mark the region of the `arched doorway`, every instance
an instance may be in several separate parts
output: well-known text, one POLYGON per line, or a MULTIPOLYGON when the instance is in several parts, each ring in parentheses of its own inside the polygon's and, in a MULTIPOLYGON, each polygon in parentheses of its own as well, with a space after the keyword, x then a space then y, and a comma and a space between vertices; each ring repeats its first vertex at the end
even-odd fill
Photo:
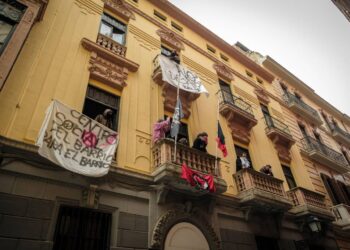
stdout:
POLYGON ((190 223, 186 222, 182 222, 173 226, 169 231, 166 237, 164 245, 164 250, 180 250, 178 249, 185 250, 210 250, 209 245, 205 237, 201 231, 197 227, 190 223))

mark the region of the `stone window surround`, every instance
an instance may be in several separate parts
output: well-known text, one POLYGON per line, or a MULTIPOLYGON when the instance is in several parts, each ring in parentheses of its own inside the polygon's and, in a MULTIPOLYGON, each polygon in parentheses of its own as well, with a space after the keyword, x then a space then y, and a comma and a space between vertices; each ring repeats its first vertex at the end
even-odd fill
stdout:
POLYGON ((12 35, 10 40, 7 45, 4 49, 0 57, 0 91, 1 91, 10 72, 31 29, 34 23, 38 21, 41 21, 48 3, 48 0, 31 1, 29 0, 19 0, 17 1, 27 7, 23 15, 21 20, 12 35))

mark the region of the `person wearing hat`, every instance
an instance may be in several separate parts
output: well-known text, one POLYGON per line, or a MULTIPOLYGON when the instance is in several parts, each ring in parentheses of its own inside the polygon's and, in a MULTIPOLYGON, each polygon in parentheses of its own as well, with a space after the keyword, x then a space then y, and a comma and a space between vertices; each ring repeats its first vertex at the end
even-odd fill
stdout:
POLYGON ((207 152, 206 147, 208 143, 208 134, 205 132, 201 132, 203 133, 198 134, 195 140, 194 140, 192 148, 194 148, 201 151, 206 153, 207 152))

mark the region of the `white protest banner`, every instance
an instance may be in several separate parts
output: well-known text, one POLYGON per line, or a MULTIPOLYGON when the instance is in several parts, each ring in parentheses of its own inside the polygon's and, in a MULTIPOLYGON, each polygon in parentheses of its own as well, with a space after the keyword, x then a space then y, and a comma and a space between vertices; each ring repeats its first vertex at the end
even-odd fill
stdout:
POLYGON ((175 87, 179 84, 179 88, 185 91, 196 93, 206 93, 208 96, 208 92, 201 82, 198 76, 193 72, 179 64, 171 60, 167 57, 163 55, 159 55, 158 58, 159 62, 162 72, 162 80, 166 82, 175 87))
POLYGON ((60 166, 70 171, 80 174, 93 177, 98 177, 107 174, 118 144, 118 133, 110 129, 75 110, 69 108, 58 101, 54 100, 50 105, 46 113, 45 119, 40 131, 36 145, 39 145, 39 154, 60 166))

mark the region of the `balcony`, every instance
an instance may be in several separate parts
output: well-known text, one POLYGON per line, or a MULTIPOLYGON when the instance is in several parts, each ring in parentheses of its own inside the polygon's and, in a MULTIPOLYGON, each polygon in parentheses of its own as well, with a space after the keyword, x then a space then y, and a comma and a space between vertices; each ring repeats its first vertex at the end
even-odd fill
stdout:
POLYGON ((350 146, 350 134, 340 128, 339 126, 335 125, 334 125, 331 130, 332 130, 332 135, 336 140, 349 146, 350 146))
POLYGON ((266 134, 271 140, 275 145, 279 158, 283 161, 289 163, 291 160, 290 153, 289 151, 291 147, 295 142, 295 141, 291 135, 288 126, 281 121, 273 117, 269 116, 265 116, 265 120, 266 126, 265 130, 266 134))
POLYGON ((346 160, 342 154, 321 143, 317 140, 313 138, 308 136, 309 137, 306 137, 301 140, 303 147, 303 152, 315 161, 323 165, 327 166, 340 173, 345 173, 349 171, 350 171, 350 167, 346 161, 346 160))
POLYGON ((240 98, 235 96, 231 93, 224 90, 219 90, 219 113, 225 117, 231 130, 232 137, 233 139, 245 144, 249 144, 250 140, 250 132, 252 128, 257 124, 257 120, 255 119, 251 105, 240 98))
POLYGON ((335 217, 335 222, 334 220, 333 224, 339 227, 343 230, 346 231, 350 231, 350 206, 344 204, 340 204, 335 206, 331 209, 335 217))
POLYGON ((81 42, 82 46, 87 50, 91 52, 91 55, 89 63, 90 78, 104 83, 116 89, 121 90, 126 86, 126 81, 129 71, 134 72, 138 70, 139 65, 136 63, 126 58, 126 47, 120 44, 106 36, 98 34, 97 40, 98 41, 94 42, 84 37, 81 42))
POLYGON ((200 196, 207 193, 207 191, 198 190, 188 185, 186 181, 180 178, 182 163, 186 163, 187 166, 200 173, 213 175, 216 187, 216 192, 217 194, 225 192, 227 188, 226 183, 221 177, 219 170, 220 163, 220 159, 208 154, 181 144, 177 144, 176 159, 174 162, 174 141, 169 139, 163 139, 155 144, 152 149, 153 159, 153 175, 157 184, 162 184, 166 190, 173 190, 191 195, 192 196, 200 196), (218 169, 214 169, 216 165, 218 169))
POLYGON ((240 203, 245 206, 264 211, 273 212, 287 211, 292 205, 283 187, 283 181, 262 173, 256 171, 252 169, 244 169, 237 172, 234 176, 237 185, 238 193, 237 197, 240 199, 240 203))
POLYGON ((290 209, 289 212, 300 218, 305 218, 309 216, 309 215, 313 215, 327 220, 332 220, 334 217, 327 207, 325 201, 325 195, 299 187, 297 187, 288 191, 287 193, 289 197, 293 204, 293 208, 290 209))
MULTIPOLYGON (((162 86, 162 93, 164 105, 164 110, 168 111, 169 112, 173 114, 176 103, 177 92, 177 88, 163 81, 162 76, 162 71, 161 67, 159 63, 159 55, 158 55, 154 58, 153 63, 153 73, 152 77, 155 83, 156 83, 161 86, 162 86)), ((186 91, 184 91, 180 89, 180 98, 181 100, 184 117, 184 118, 188 118, 190 115, 190 110, 192 102, 198 98, 201 95, 197 93, 193 93, 186 91)))
POLYGON ((306 120, 316 125, 322 125, 322 121, 317 111, 298 98, 294 95, 288 92, 283 95, 284 100, 292 111, 301 116, 306 120))

